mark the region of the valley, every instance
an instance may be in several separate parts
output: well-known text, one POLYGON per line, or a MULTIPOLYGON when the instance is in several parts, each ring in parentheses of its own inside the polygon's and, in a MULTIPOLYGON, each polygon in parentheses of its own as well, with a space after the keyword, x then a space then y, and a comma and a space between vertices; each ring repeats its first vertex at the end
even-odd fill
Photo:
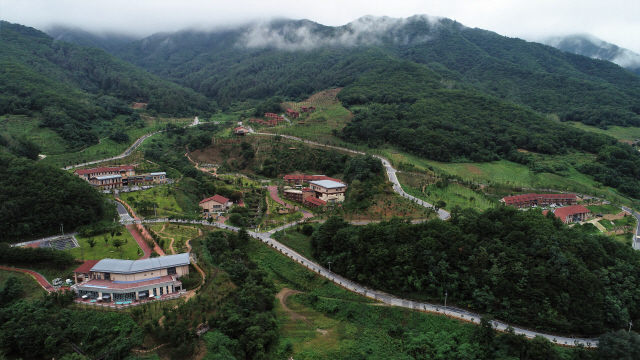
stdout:
POLYGON ((637 333, 629 326, 640 319, 638 305, 640 190, 640 154, 632 140, 640 137, 640 78, 612 64, 464 26, 454 21, 417 16, 401 20, 391 19, 383 33, 358 27, 376 18, 363 18, 342 27, 330 27, 307 21, 277 20, 260 29, 243 26, 204 33, 190 31, 156 34, 144 40, 122 37, 111 41, 58 29, 58 34, 76 45, 55 40, 34 28, 2 22, 5 70, 0 75, 0 179, 0 357, 135 359, 403 358, 410 359, 610 359, 615 343, 634 349, 637 333), (258 31, 271 37, 271 45, 256 45, 248 40, 258 31), (48 284, 41 286, 19 269, 38 271, 48 284), (119 331, 87 330, 100 324, 119 331), (297 48, 311 38, 316 46, 297 48), (295 30, 299 37, 279 37, 295 30), (355 43, 339 43, 353 35, 355 43))

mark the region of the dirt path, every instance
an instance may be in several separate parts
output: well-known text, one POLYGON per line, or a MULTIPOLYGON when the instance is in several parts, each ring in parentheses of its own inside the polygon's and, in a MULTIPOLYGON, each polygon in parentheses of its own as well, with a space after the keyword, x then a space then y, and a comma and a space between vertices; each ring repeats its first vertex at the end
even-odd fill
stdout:
POLYGON ((307 324, 312 325, 307 318, 293 311, 287 307, 286 302, 287 298, 292 295, 300 293, 304 293, 303 292, 286 288, 283 288, 276 296, 279 300, 281 305, 286 312, 291 316, 291 321, 300 320, 304 320, 307 324))

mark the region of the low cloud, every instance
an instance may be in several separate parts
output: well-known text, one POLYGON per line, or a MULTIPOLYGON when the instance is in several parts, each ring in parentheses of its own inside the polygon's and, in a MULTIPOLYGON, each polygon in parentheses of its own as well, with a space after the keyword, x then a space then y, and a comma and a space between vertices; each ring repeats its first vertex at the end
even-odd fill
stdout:
POLYGON ((374 45, 382 43, 384 39, 403 44, 429 41, 431 37, 426 35, 410 38, 406 35, 401 35, 399 30, 409 23, 424 23, 429 26, 431 31, 438 28, 442 19, 425 15, 417 15, 407 18, 398 18, 367 16, 358 19, 344 26, 330 28, 308 21, 289 23, 282 27, 276 26, 271 22, 263 22, 250 26, 247 31, 242 37, 238 45, 250 48, 263 47, 273 47, 283 50, 309 50, 322 46, 341 46, 374 45))

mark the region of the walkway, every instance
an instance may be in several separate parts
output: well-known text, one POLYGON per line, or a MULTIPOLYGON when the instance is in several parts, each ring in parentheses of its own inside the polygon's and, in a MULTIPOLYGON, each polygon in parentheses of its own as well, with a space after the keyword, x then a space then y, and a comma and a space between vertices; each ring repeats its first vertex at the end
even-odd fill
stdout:
POLYGON ((126 227, 134 238, 143 251, 144 255, 141 259, 145 259, 149 258, 149 257, 152 252, 151 248, 148 246, 144 240, 135 227, 136 226, 130 225, 126 225, 126 227))
POLYGON ((4 266, 0 266, 0 269, 25 273, 32 276, 46 291, 50 292, 55 291, 55 288, 40 274, 34 271, 25 269, 10 267, 4 266))
POLYGON ((292 206, 291 205, 286 203, 282 200, 279 197, 277 191, 277 186, 269 186, 266 188, 270 191, 270 195, 273 200, 282 205, 288 208, 292 208, 292 206))

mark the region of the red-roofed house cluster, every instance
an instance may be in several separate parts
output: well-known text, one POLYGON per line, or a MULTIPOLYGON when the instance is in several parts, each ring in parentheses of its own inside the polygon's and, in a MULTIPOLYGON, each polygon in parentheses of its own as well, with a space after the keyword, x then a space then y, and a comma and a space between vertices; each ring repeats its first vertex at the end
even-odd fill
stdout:
POLYGON ((280 123, 285 121, 283 117, 277 117, 275 118, 271 118, 267 120, 259 119, 249 119, 249 122, 258 124, 266 126, 275 126, 279 124, 280 123))
POLYGON ((506 205, 518 208, 523 208, 535 206, 548 206, 554 204, 563 206, 568 205, 577 205, 577 196, 574 194, 523 194, 525 195, 508 196, 501 199, 500 201, 506 205))
POLYGON ((265 117, 269 119, 277 121, 275 122, 280 122, 285 121, 284 117, 279 116, 278 114, 272 113, 265 113, 264 117, 265 117))
POLYGON ((109 167, 86 169, 79 169, 74 171, 74 174, 87 181, 92 185, 104 189, 111 189, 126 186, 152 184, 162 184, 166 183, 166 172, 158 172, 146 174, 140 174, 136 175, 133 165, 127 165, 129 166, 109 167))
POLYGON ((199 202, 199 205, 202 209, 204 217, 207 218, 213 216, 218 213, 225 212, 232 206, 232 202, 228 199, 219 195, 215 195, 199 202))
MULTIPOLYGON (((574 205, 570 206, 551 210, 553 214, 563 222, 563 223, 568 224, 573 222, 577 222, 584 221, 592 216, 590 210, 585 207, 581 205, 574 205)), ((544 210, 543 214, 547 214, 549 212, 544 210)))
POLYGON ((301 108, 301 112, 305 113, 306 112, 311 113, 316 110, 316 108, 312 106, 308 107, 302 106, 301 108))
POLYGON ((299 118, 299 112, 291 109, 286 109, 286 112, 289 117, 294 118, 299 118))
POLYGON ((284 180, 290 184, 300 185, 303 183, 309 183, 310 187, 298 189, 287 189, 283 191, 286 199, 302 203, 307 206, 312 207, 324 206, 328 203, 343 202, 347 185, 340 180, 327 177, 323 175, 285 175, 284 180))

